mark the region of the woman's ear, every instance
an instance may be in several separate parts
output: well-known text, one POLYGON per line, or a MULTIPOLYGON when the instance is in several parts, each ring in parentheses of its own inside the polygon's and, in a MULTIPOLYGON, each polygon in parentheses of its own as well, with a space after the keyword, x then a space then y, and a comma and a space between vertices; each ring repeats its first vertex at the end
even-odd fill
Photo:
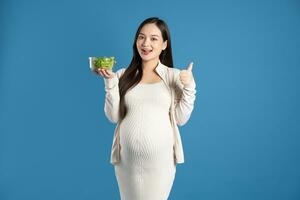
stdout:
POLYGON ((164 51, 167 47, 167 41, 169 40, 167 40, 163 42, 163 49, 164 51))

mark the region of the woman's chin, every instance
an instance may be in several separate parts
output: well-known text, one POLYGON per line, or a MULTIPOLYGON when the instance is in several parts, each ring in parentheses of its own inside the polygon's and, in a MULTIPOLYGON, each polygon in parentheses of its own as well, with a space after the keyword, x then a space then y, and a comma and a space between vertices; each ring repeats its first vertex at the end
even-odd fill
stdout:
POLYGON ((149 61, 155 59, 155 57, 154 56, 144 55, 140 55, 141 59, 144 61, 149 61))

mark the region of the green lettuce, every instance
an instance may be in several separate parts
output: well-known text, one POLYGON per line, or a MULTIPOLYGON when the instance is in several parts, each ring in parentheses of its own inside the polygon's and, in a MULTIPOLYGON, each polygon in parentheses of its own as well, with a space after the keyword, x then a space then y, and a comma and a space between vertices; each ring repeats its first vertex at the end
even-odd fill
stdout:
POLYGON ((93 60, 94 64, 94 65, 96 68, 100 68, 109 69, 111 70, 116 62, 115 57, 100 57, 93 60))

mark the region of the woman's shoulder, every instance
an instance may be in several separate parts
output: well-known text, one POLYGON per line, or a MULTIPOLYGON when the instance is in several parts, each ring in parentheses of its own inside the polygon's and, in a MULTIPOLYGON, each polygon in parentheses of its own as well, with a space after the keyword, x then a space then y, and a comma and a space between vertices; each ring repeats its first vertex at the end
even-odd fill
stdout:
POLYGON ((168 66, 162 63, 160 63, 162 67, 164 70, 165 71, 171 72, 171 73, 176 75, 179 74, 180 70, 179 68, 173 66, 173 67, 168 66))
POLYGON ((120 78, 124 73, 127 68, 125 67, 124 67, 117 69, 118 70, 114 73, 116 73, 118 78, 120 78))
POLYGON ((171 72, 171 75, 176 78, 178 75, 179 77, 180 69, 176 67, 168 67, 168 71, 171 72))
POLYGON ((180 71, 180 69, 176 67, 172 67, 174 68, 170 68, 174 73, 178 74, 180 71))
POLYGON ((122 67, 122 68, 117 69, 116 73, 124 73, 124 72, 127 68, 126 67, 122 67))

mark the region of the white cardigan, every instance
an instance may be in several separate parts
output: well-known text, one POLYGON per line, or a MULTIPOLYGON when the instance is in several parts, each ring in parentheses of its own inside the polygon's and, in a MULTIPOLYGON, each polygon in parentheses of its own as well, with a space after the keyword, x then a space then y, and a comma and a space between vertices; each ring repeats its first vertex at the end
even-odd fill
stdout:
MULTIPOLYGON (((196 90, 196 84, 194 78, 191 84, 184 86, 179 79, 180 70, 176 68, 171 68, 166 66, 159 61, 159 62, 155 70, 167 86, 169 89, 172 98, 172 102, 170 111, 170 115, 171 123, 173 128, 175 141, 173 149, 174 149, 174 163, 184 163, 184 156, 182 144, 179 130, 177 125, 181 126, 185 124, 189 119, 193 110, 194 105, 196 90)), ((120 68, 116 73, 116 77, 109 79, 104 79, 106 96, 105 94, 104 112, 107 118, 113 123, 117 123, 114 133, 113 141, 111 150, 111 154, 110 163, 114 165, 120 161, 120 143, 119 136, 120 132, 119 127, 120 123, 119 118, 119 104, 120 100, 118 82, 119 84, 119 79, 122 75, 125 72, 126 68, 120 68)))

